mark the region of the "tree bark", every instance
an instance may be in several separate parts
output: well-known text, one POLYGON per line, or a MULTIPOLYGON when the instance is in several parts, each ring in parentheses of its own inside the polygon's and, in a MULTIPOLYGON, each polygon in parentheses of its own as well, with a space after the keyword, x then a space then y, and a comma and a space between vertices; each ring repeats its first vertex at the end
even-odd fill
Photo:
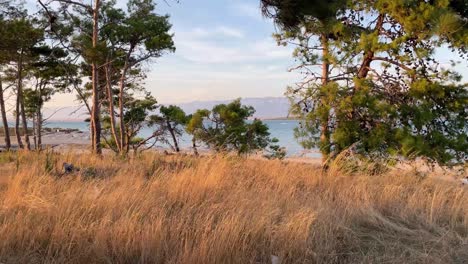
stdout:
MULTIPOLYGON (((354 88, 352 92, 353 98, 357 90, 358 92, 362 87, 362 81, 367 77, 370 70, 370 65, 374 59, 375 51, 371 49, 364 51, 361 65, 357 73, 357 77, 354 82, 354 88)), ((380 14, 377 18, 376 24, 373 32, 379 33, 382 29, 385 17, 385 14, 380 14)), ((356 118, 357 114, 356 115, 357 110, 355 105, 353 105, 352 109, 348 116, 349 119, 353 120, 356 118)))
POLYGON ((15 134, 17 142, 19 148, 24 148, 24 146, 22 142, 20 130, 20 102, 18 92, 17 93, 16 100, 15 113, 15 134))
MULTIPOLYGON (((362 79, 366 78, 368 73, 370 70, 370 64, 372 63, 374 56, 375 52, 373 50, 369 50, 364 52, 364 55, 363 60, 360 67, 357 75, 358 79, 362 79)), ((384 14, 380 14, 377 19, 376 25, 374 31, 379 32, 382 28, 385 16, 384 14)), ((357 89, 361 88, 359 86, 361 85, 356 85, 357 89)))
POLYGON ((168 127, 168 129, 170 133, 174 143, 174 147, 176 152, 180 152, 180 150, 174 130, 169 121, 170 120, 166 120, 166 123, 168 127))
MULTIPOLYGON (((94 153, 98 155, 102 153, 101 142, 100 144, 101 136, 100 109, 100 103, 98 75, 98 66, 95 58, 92 63, 92 102, 93 102, 91 119, 92 127, 92 132, 93 136, 92 141, 92 148, 94 153)), ((95 4, 93 10, 93 24, 92 45, 94 49, 97 48, 98 39, 99 19, 99 10, 100 0, 95 0, 95 4)))
POLYGON ((111 82, 109 74, 109 66, 110 68, 109 62, 107 62, 106 71, 106 84, 109 107, 109 111, 111 126, 111 132, 113 136, 115 142, 117 146, 118 152, 122 152, 123 149, 121 144, 120 143, 120 138, 117 134, 115 122, 115 114, 113 98, 113 94, 111 82))
POLYGON ((36 134, 37 130, 37 113, 35 113, 32 119, 32 125, 33 139, 34 149, 37 150, 37 138, 36 134))
POLYGON ((1 77, 0 79, 0 109, 4 131, 5 139, 5 146, 7 151, 9 151, 11 148, 11 143, 9 129, 8 122, 6 114, 5 103, 4 98, 4 94, 1 77))
MULTIPOLYGON (((321 133, 320 137, 322 158, 322 164, 325 164, 328 160, 331 148, 330 135, 328 124, 329 124, 329 114, 327 111, 326 116, 322 116, 321 125, 321 133)), ((321 37, 322 51, 322 89, 328 84, 329 80, 329 58, 328 60, 329 52, 329 42, 327 34, 322 33, 321 37)), ((326 105, 327 103, 326 96, 322 90, 321 94, 321 104, 326 105)))
POLYGON ((43 124, 42 113, 41 108, 38 108, 36 120, 37 124, 36 127, 37 145, 37 150, 42 150, 42 122, 43 124))
POLYGON ((195 156, 198 156, 199 155, 196 144, 196 140, 195 137, 192 137, 192 146, 195 156))
MULTIPOLYGON (((128 63, 129 55, 127 55, 124 66, 122 70, 121 79, 120 77, 119 98, 119 102, 120 130, 120 145, 122 146, 122 150, 127 149, 129 149, 124 147, 130 143, 124 139, 126 139, 124 131, 125 131, 124 122, 124 92, 126 76, 128 68, 128 63)), ((125 153, 120 153, 123 154, 125 153)))
POLYGON ((17 90, 18 98, 17 103, 19 103, 21 112, 20 113, 22 123, 22 127, 24 135, 24 139, 26 146, 26 150, 31 150, 30 140, 29 139, 27 122, 25 110, 24 105, 23 91, 22 72, 22 66, 23 68, 22 61, 22 50, 18 61, 17 70, 18 70, 17 75, 18 80, 17 81, 17 90))
POLYGON ((45 86, 45 84, 42 84, 42 81, 39 85, 39 96, 40 100, 39 105, 36 112, 36 122, 37 122, 36 126, 37 146, 36 150, 40 151, 41 149, 42 151, 42 129, 43 119, 42 112, 42 108, 44 104, 42 97, 43 93, 43 89, 45 86))

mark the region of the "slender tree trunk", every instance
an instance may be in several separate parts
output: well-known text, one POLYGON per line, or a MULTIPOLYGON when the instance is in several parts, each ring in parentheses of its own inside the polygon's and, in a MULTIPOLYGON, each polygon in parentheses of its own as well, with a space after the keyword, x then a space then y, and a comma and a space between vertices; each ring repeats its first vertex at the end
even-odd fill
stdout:
MULTIPOLYGON (((321 36, 322 52, 322 83, 321 102, 323 106, 327 104, 326 94, 323 90, 329 81, 329 43, 328 36, 323 32, 321 36)), ((327 112, 325 116, 322 117, 321 124, 321 133, 320 137, 322 158, 322 164, 325 164, 328 160, 331 148, 330 136, 329 127, 328 128, 329 122, 329 112, 327 112)))
POLYGON ((4 131, 5 139, 6 150, 9 151, 11 148, 11 143, 9 129, 8 122, 6 114, 6 110, 4 98, 4 93, 1 77, 0 80, 0 109, 4 131))
MULTIPOLYGON (((120 124, 119 122, 120 128, 120 145, 122 146, 122 150, 126 148, 124 146, 128 145, 129 142, 124 139, 126 139, 124 131, 125 131, 124 122, 124 95, 125 81, 128 68, 128 56, 127 56, 122 72, 120 80, 119 95, 119 108, 120 124)), ((123 154, 125 153, 120 153, 123 154)))
MULTIPOLYGON (((94 123, 91 117, 90 125, 89 123, 90 134, 90 138, 92 142, 91 145, 92 150, 94 153, 94 137, 95 139, 94 134, 95 130, 94 129, 94 123)), ((92 112, 92 111, 90 112, 92 118, 92 112)), ((91 108, 92 110, 92 105, 91 108)))
POLYGON ((115 142, 117 146, 118 152, 122 152, 123 149, 121 144, 120 143, 120 138, 117 134, 115 120, 115 112, 113 98, 113 94, 111 82, 109 74, 109 62, 107 62, 106 71, 106 84, 109 107, 109 111, 111 126, 111 132, 113 136, 115 142))
POLYGON ((33 139, 34 149, 37 150, 37 138, 36 134, 37 130, 37 113, 35 113, 32 119, 34 119, 31 121, 33 121, 32 125, 33 139))
POLYGON ((125 147, 125 151, 127 151, 124 153, 128 153, 130 149, 130 146, 131 138, 129 134, 125 134, 126 138, 127 145, 126 143, 125 147))
POLYGON ((166 123, 168 127, 170 133, 174 143, 174 147, 176 152, 180 152, 180 150, 175 133, 173 128, 168 120, 166 120, 166 123))
MULTIPOLYGON (((93 88, 93 95, 92 118, 92 126, 91 124, 92 132, 92 140, 93 146, 92 146, 94 154, 101 154, 102 152, 100 141, 101 137, 100 111, 99 89, 94 90, 93 88)), ((93 78, 97 79, 97 72, 95 72, 93 78)), ((97 86, 97 82, 93 80, 93 84, 97 86)), ((93 71, 95 71, 94 68, 93 71)))
POLYGON ((24 105, 23 91, 22 68, 23 67, 22 62, 22 51, 18 62, 17 85, 18 100, 20 105, 20 110, 21 110, 20 114, 22 123, 22 127, 24 135, 24 139, 26 146, 26 150, 31 150, 30 140, 29 139, 27 122, 25 110, 24 105))
POLYGON ((192 137, 192 145, 195 156, 198 156, 199 155, 196 144, 196 140, 195 137, 192 137))
MULTIPOLYGON (((93 132, 92 147, 94 154, 101 154, 102 150, 100 142, 101 138, 100 108, 100 103, 98 75, 98 67, 97 62, 93 59, 92 66, 92 102, 93 102, 91 119, 93 132)), ((93 48, 96 48, 98 43, 99 15, 100 0, 95 0, 95 3, 93 11, 93 27, 92 44, 93 48)))
POLYGON ((36 134, 37 140, 36 144, 37 144, 36 150, 40 151, 41 149, 42 151, 42 125, 43 121, 42 116, 42 108, 44 104, 42 97, 43 93, 43 89, 45 86, 45 84, 42 84, 42 81, 39 85, 39 92, 38 90, 40 100, 39 103, 36 113, 36 134))
POLYGON ((18 92, 17 93, 16 99, 15 114, 15 134, 17 142, 19 148, 24 148, 24 146, 22 142, 20 128, 20 102, 18 92))
POLYGON ((42 116, 42 112, 40 107, 38 110, 36 119, 37 123, 36 130, 37 128, 36 136, 37 134, 37 150, 42 150, 42 122, 43 124, 42 116))

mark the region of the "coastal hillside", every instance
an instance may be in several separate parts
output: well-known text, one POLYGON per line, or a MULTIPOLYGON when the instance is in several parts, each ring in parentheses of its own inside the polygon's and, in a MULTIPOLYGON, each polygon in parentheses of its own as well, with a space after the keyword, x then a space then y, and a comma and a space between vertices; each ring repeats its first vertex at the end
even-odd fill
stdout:
MULTIPOLYGON (((241 100, 242 104, 254 107, 256 111, 254 117, 262 119, 279 118, 284 118, 288 116, 290 105, 289 100, 284 97, 264 97, 260 98, 242 98, 241 100)), ((50 117, 51 121, 57 120, 60 121, 82 121, 88 117, 88 114, 85 108, 81 106, 72 106, 70 107, 49 107, 45 109, 44 116, 50 117)), ((214 101, 197 101, 181 103, 174 103, 183 109, 187 114, 191 114, 200 109, 210 109, 214 106, 220 104, 227 104, 233 100, 216 100, 214 101)))
MULTIPOLYGON (((262 119, 277 118, 283 118, 288 116, 289 111, 290 107, 290 103, 288 99, 284 97, 265 97, 261 98, 242 98, 241 100, 242 104, 254 107, 256 111, 254 117, 262 119)), ((210 109, 214 106, 218 104, 227 104, 232 100, 223 100, 221 101, 197 101, 177 104, 187 113, 192 113, 199 109, 210 109)))

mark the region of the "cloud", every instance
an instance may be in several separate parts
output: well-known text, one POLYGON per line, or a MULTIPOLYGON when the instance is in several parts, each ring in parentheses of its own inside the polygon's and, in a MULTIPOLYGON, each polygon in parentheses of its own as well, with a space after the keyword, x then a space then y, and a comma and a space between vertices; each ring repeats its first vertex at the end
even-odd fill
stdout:
POLYGON ((236 14, 258 20, 262 20, 262 16, 259 4, 255 4, 243 2, 237 2, 232 5, 232 9, 236 14))
POLYGON ((200 63, 238 63, 242 62, 249 63, 254 63, 264 61, 282 59, 291 59, 292 47, 277 46, 274 40, 270 38, 261 39, 257 41, 245 38, 241 31, 221 26, 210 31, 205 29, 197 28, 185 33, 176 34, 175 39, 177 47, 176 55, 193 62, 200 63), (237 39, 236 41, 226 41, 226 37, 233 37, 237 39), (219 36, 221 33, 225 38, 219 36))
POLYGON ((255 64, 258 62, 282 59, 291 59, 292 47, 277 46, 273 38, 264 36, 258 39, 253 39, 249 34, 249 38, 241 29, 224 25, 220 25, 212 28, 202 27, 195 27, 175 32, 175 41, 177 49, 176 56, 190 62, 211 64, 220 63, 228 64, 229 63, 246 63, 255 64))
POLYGON ((240 38, 244 38, 244 34, 242 31, 235 28, 224 26, 220 26, 216 28, 216 32, 218 32, 224 35, 229 37, 240 38))
POLYGON ((195 39, 205 39, 225 37, 234 38, 238 38, 240 39, 245 37, 245 35, 243 31, 239 29, 233 27, 225 26, 217 26, 217 27, 209 29, 208 28, 196 27, 188 31, 182 32, 184 31, 180 32, 179 33, 175 32, 176 36, 179 35, 183 35, 183 36, 195 39))
POLYGON ((209 32, 208 30, 198 27, 195 28, 189 32, 187 33, 190 35, 197 38, 202 38, 210 36, 212 32, 209 32))
POLYGON ((276 47, 269 49, 262 49, 264 43, 255 43, 241 47, 227 47, 219 45, 219 44, 207 41, 191 40, 187 40, 178 45, 178 54, 184 58, 191 61, 201 63, 227 63, 250 62, 266 61, 291 57, 291 51, 283 47, 276 47))

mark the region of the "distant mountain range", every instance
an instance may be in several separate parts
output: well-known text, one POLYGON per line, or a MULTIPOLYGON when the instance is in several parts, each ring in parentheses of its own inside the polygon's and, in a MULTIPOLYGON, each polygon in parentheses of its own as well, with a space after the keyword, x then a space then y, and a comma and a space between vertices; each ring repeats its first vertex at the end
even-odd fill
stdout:
MULTIPOLYGON (((245 98, 241 99, 242 104, 254 107, 256 111, 254 117, 262 119, 274 118, 287 117, 289 111, 290 105, 288 99, 283 97, 266 97, 262 98, 245 98)), ((195 112, 198 109, 210 109, 214 106, 218 104, 227 104, 233 100, 221 100, 219 101, 197 101, 186 103, 182 103, 176 105, 180 106, 188 114, 195 112)))
MULTIPOLYGON (((284 97, 265 97, 261 98, 245 98, 241 99, 242 104, 254 107, 256 111, 253 117, 263 119, 283 118, 288 116, 290 105, 288 99, 284 97)), ((85 107, 71 106, 70 107, 58 108, 51 108, 45 109, 44 114, 45 118, 50 116, 50 120, 59 121, 82 121, 87 117, 87 113, 85 107)), ((230 102, 233 100, 219 100, 215 101, 197 101, 174 104, 179 106, 188 114, 194 113, 198 109, 209 109, 218 104, 225 104, 230 102)))

